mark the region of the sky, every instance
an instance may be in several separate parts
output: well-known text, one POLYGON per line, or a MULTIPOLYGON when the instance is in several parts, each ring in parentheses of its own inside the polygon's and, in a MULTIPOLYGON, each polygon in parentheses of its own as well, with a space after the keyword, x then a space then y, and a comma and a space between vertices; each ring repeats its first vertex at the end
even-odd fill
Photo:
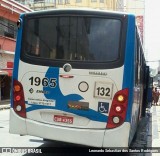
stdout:
POLYGON ((147 53, 147 61, 149 61, 148 64, 149 66, 150 64, 151 68, 157 68, 159 64, 158 62, 149 62, 151 61, 155 61, 160 60, 160 6, 160 0, 145 0, 145 34, 145 40, 144 44, 145 50, 147 53))

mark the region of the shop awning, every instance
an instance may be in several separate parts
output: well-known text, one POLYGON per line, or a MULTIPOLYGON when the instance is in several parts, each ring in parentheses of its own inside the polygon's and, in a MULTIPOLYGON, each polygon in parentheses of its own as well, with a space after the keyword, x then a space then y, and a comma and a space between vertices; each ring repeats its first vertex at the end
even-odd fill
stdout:
POLYGON ((12 71, 14 70, 10 69, 2 69, 4 70, 0 70, 0 75, 5 75, 12 76, 12 71))

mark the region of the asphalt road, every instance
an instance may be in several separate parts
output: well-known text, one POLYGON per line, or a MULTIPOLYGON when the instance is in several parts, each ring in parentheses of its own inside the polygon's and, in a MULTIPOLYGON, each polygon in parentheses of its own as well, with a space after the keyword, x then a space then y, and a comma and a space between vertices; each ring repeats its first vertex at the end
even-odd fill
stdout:
POLYGON ((81 151, 82 146, 65 143, 54 141, 43 140, 42 138, 29 136, 22 136, 15 134, 10 134, 9 131, 9 109, 5 109, 0 111, 0 148, 1 152, 3 147, 3 152, 2 155, 7 156, 9 155, 9 153, 5 153, 6 150, 10 151, 18 152, 18 154, 13 153, 10 155, 21 156, 29 156, 34 155, 36 154, 32 154, 32 150, 36 150, 41 153, 41 151, 47 153, 51 153, 49 154, 44 154, 47 155, 69 155, 74 154, 74 156, 76 152, 76 156, 79 152, 82 156, 82 152, 84 149, 81 151), (27 153, 25 153, 26 151, 27 149, 27 153), (30 151, 28 154, 28 150, 30 151), (20 152, 17 151, 19 150, 20 152))

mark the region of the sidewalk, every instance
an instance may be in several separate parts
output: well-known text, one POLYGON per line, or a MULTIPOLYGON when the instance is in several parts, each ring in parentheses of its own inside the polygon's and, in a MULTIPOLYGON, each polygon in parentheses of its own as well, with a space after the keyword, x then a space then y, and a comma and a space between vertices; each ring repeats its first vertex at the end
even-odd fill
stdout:
POLYGON ((150 152, 144 153, 129 153, 129 156, 160 156, 160 106, 152 106, 151 108, 146 110, 146 116, 142 118, 141 118, 140 122, 138 126, 137 132, 135 138, 132 143, 130 147, 132 148, 153 149, 151 148, 158 150, 159 153, 148 153, 150 152))
POLYGON ((151 122, 150 129, 150 134, 152 131, 152 147, 159 147, 160 149, 160 106, 152 106, 151 110, 152 118, 151 116, 151 121, 148 122, 151 122))
POLYGON ((10 107, 10 100, 2 100, 4 101, 0 101, 0 110, 7 109, 11 108, 10 107))
MULTIPOLYGON (((147 114, 149 115, 148 122, 147 139, 147 147, 152 147, 154 149, 158 149, 159 152, 160 152, 160 106, 153 106, 150 108, 150 112, 147 114)), ((145 156, 160 156, 160 153, 147 153, 146 154, 145 156)))

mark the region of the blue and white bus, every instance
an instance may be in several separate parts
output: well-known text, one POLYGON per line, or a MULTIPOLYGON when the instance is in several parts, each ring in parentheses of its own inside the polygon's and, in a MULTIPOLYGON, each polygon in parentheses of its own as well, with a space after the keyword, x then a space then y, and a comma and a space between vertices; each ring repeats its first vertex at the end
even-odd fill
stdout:
POLYGON ((137 126, 143 110, 144 80, 145 69, 146 65, 141 42, 136 25, 135 16, 131 14, 96 10, 76 9, 58 9, 54 10, 35 12, 22 14, 18 22, 18 31, 14 65, 10 115, 10 133, 24 135, 36 136, 47 139, 96 147, 128 147, 130 144, 136 131, 137 126))

